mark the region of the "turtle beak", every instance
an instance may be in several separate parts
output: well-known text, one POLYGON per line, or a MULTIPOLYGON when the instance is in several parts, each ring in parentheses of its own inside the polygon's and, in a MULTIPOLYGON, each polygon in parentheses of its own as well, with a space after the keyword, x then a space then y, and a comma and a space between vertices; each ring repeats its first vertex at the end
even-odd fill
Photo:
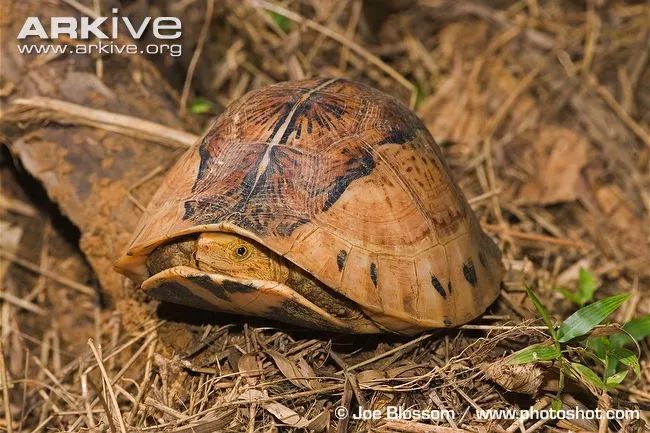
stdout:
POLYGON ((127 253, 123 255, 113 263, 113 269, 117 272, 127 277, 139 285, 149 277, 149 273, 146 264, 146 255, 139 255, 135 256, 127 253))

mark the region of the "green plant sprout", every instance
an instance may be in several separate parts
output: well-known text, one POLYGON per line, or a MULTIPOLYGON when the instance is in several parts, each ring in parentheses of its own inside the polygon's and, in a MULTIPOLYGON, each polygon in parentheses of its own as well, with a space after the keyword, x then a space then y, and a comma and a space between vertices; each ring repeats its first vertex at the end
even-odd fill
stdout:
MULTIPOLYGON (((562 406, 560 398, 564 385, 565 375, 575 380, 582 381, 594 388, 606 391, 616 388, 627 376, 631 370, 638 379, 640 373, 638 356, 624 346, 634 344, 650 335, 650 316, 643 316, 632 320, 621 327, 614 326, 603 329, 596 329, 603 321, 615 311, 629 298, 629 294, 621 294, 605 298, 582 307, 572 314, 557 327, 553 324, 546 308, 530 288, 525 288, 534 306, 548 329, 552 342, 532 345, 510 355, 508 359, 508 364, 524 364, 548 361, 557 362, 560 373, 558 395, 552 406, 555 410, 562 406), (584 362, 574 362, 574 354, 581 355, 580 359, 589 359, 602 367, 602 374, 598 374, 584 362)), ((585 271, 583 281, 593 280, 590 273, 585 271)), ((586 285, 596 286, 590 282, 586 285)))
POLYGON ((272 11, 268 11, 268 13, 271 18, 274 22, 282 31, 286 33, 290 30, 291 26, 291 23, 286 16, 277 13, 272 11))
POLYGON ((188 106, 191 113, 196 114, 203 114, 207 113, 211 111, 213 107, 213 103, 207 99, 203 97, 196 97, 189 102, 188 106))
POLYGON ((578 285, 575 292, 563 287, 560 287, 556 290, 560 291, 565 298, 579 306, 583 306, 587 303, 593 301, 597 289, 597 285, 596 279, 590 271, 581 267, 579 270, 578 285))

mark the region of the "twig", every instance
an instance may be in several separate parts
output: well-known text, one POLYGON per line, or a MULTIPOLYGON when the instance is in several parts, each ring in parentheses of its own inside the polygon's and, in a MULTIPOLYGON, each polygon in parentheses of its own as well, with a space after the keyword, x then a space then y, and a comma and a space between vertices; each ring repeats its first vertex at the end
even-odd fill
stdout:
POLYGON ((11 410, 9 395, 9 387, 4 356, 4 345, 0 339, 0 380, 2 380, 2 389, 4 406, 4 410, 6 423, 7 433, 13 433, 13 418, 11 410))
POLYGON ((114 421, 107 403, 99 388, 92 380, 88 380, 88 382, 97 394, 99 400, 103 408, 104 413, 105 412, 111 433, 117 433, 115 426, 114 421))
POLYGON ((43 316, 47 315, 48 311, 41 307, 33 303, 26 300, 20 298, 8 292, 4 291, 0 291, 0 299, 2 299, 9 303, 38 315, 43 316))
POLYGON ((96 11, 85 6, 75 0, 62 0, 63 2, 68 4, 68 5, 91 18, 97 18, 100 16, 96 11))
MULTIPOLYGON (((105 384, 110 400, 113 405, 116 412, 115 416, 117 417, 121 433, 126 433, 126 429, 123 418, 120 411, 119 405, 116 398, 111 381, 108 376, 103 364, 101 357, 98 352, 91 337, 88 341, 88 344, 95 358, 105 384)), ((111 416, 109 413, 107 416, 111 416)))
POLYGON ((32 205, 26 203, 16 199, 8 197, 0 193, 0 207, 12 212, 19 214, 26 217, 32 217, 36 216, 36 211, 32 205))
POLYGON ((525 77, 520 80, 493 116, 489 118, 478 137, 477 141, 486 140, 490 138, 496 131, 503 121, 513 108, 516 101, 532 84, 534 80, 539 74, 545 66, 545 62, 529 72, 525 77))
MULTIPOLYGON (((427 333, 406 343, 361 362, 348 367, 348 371, 351 371, 363 366, 370 364, 378 360, 386 357, 419 343, 433 336, 436 333, 427 333)), ((335 374, 342 374, 346 371, 340 370, 335 374)))
POLYGON ((484 200, 500 194, 502 192, 501 188, 496 188, 496 189, 488 191, 484 193, 474 197, 468 199, 468 204, 472 205, 476 204, 484 200))
MULTIPOLYGON (((521 417, 516 420, 506 429, 506 433, 513 433, 518 430, 522 429, 525 418, 521 417)), ((533 408, 537 410, 541 410, 547 407, 550 402, 550 398, 545 397, 540 400, 534 404, 533 408)))
POLYGON ((513 229, 497 225, 487 224, 481 224, 482 227, 488 231, 495 233, 502 233, 516 238, 544 243, 574 247, 582 249, 592 249, 593 245, 581 241, 569 239, 562 239, 544 235, 523 232, 513 229))
POLYGON ((73 280, 54 273, 46 269, 42 269, 37 265, 25 260, 5 251, 0 251, 0 259, 7 260, 30 271, 44 276, 63 285, 87 295, 95 297, 96 291, 90 287, 73 280))
POLYGON ((89 126, 118 133, 135 138, 148 140, 174 147, 190 147, 198 140, 199 136, 180 130, 171 128, 139 118, 92 108, 56 99, 43 97, 35 97, 31 98, 16 98, 11 105, 15 110, 7 110, 0 115, 0 120, 11 121, 14 116, 22 120, 24 111, 36 111, 36 117, 40 116, 64 124, 73 124, 89 126))
MULTIPOLYGON (((357 0, 353 2, 351 7, 352 9, 346 30, 346 37, 351 40, 354 36, 359 20, 363 6, 363 2, 361 0, 357 0)), ((345 70, 347 65, 349 54, 349 48, 346 46, 344 46, 340 53, 339 62, 339 69, 345 70)))
POLYGON ((464 429, 434 425, 404 420, 387 420, 380 428, 379 432, 393 432, 416 433, 470 433, 470 431, 464 429))
POLYGON ((145 404, 173 417, 179 419, 179 420, 185 418, 184 414, 177 411, 152 398, 148 397, 145 400, 145 404))
POLYGON ((38 425, 33 429, 31 433, 39 433, 52 419, 56 415, 51 415, 46 418, 38 425))
POLYGON ((599 84, 595 76, 593 75, 589 75, 587 82, 589 86, 593 89, 614 112, 629 129, 633 133, 642 140, 644 144, 650 147, 650 133, 641 126, 627 113, 606 88, 599 84))
POLYGON ((181 116, 186 115, 187 104, 193 76, 207 38, 214 9, 214 0, 207 0, 205 18, 199 34, 197 46, 194 51, 188 68, 181 95, 179 111, 181 116))
MULTIPOLYGON (((457 328, 464 330, 487 330, 485 331, 494 330, 499 330, 503 331, 508 330, 517 329, 521 328, 521 325, 474 325, 469 324, 465 325, 462 325, 457 328)), ((526 326, 526 329, 541 330, 548 330, 548 327, 544 326, 526 326)))
POLYGON ((163 167, 159 165, 144 176, 140 179, 135 182, 129 187, 129 191, 133 191, 142 185, 150 180, 161 172, 162 172, 163 168, 163 167))
POLYGON ((274 12, 300 24, 303 24, 348 47, 348 48, 364 58, 387 74, 411 92, 409 106, 414 108, 417 97, 417 88, 403 76, 393 68, 384 62, 378 57, 371 53, 361 46, 345 37, 345 36, 312 20, 305 18, 298 14, 287 9, 273 4, 264 0, 251 0, 255 6, 274 12))

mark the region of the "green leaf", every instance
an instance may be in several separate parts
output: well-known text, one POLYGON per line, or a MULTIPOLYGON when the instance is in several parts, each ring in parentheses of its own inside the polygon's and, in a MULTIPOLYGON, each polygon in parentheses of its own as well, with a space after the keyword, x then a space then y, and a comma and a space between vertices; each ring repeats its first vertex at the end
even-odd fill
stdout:
POLYGON ((625 378, 627 374, 627 373, 628 372, 625 370, 618 372, 606 378, 605 384, 607 388, 612 389, 617 387, 625 378))
POLYGON ((563 407, 563 403, 561 399, 560 398, 556 398, 552 400, 551 405, 551 409, 555 411, 559 411, 563 407))
POLYGON ((586 343, 586 347, 601 361, 604 363, 606 362, 606 358, 609 345, 606 337, 594 337, 588 339, 586 343))
POLYGON ((616 373, 615 374, 610 376, 606 378, 605 384, 608 389, 613 389, 620 385, 627 375, 628 371, 624 370, 616 373))
POLYGON ((209 112, 213 108, 213 104, 207 99, 203 97, 197 97, 190 101, 188 105, 190 113, 199 114, 203 114, 209 112))
POLYGON ((555 360, 560 358, 561 354, 555 345, 543 344, 537 344, 525 348, 514 353, 508 357, 508 364, 514 365, 525 364, 536 362, 555 360))
POLYGON ((426 94, 424 87, 420 81, 418 80, 415 84, 416 94, 416 98, 415 107, 419 107, 424 100, 425 100, 427 95, 426 94))
POLYGON ((272 11, 268 11, 268 13, 277 26, 284 32, 287 33, 290 29, 290 23, 289 19, 285 16, 272 11))
POLYGON ((629 298, 629 294, 621 294, 606 298, 588 305, 579 309, 563 322, 557 333, 558 341, 562 343, 569 341, 572 339, 586 334, 599 324, 625 302, 629 298))
POLYGON ((579 377, 590 384, 600 389, 606 389, 602 381, 596 373, 588 367, 584 365, 578 363, 572 362, 571 365, 572 369, 576 372, 579 377))
POLYGON ((639 341, 650 336, 650 315, 646 315, 631 320, 623 326, 623 329, 626 333, 614 335, 610 337, 610 342, 613 347, 622 347, 635 341, 639 341))
POLYGON ((548 312, 537 296, 535 294, 527 285, 525 288, 534 306, 542 318, 550 333, 554 341, 557 341, 557 335, 553 324, 550 319, 548 312))
POLYGON ((574 303, 579 305, 580 304, 580 300, 578 296, 573 292, 566 288, 562 287, 558 287, 557 290, 559 290, 565 298, 574 303))
POLYGON ((631 351, 627 349, 623 348, 617 348, 611 351, 611 357, 617 360, 617 361, 633 370, 637 377, 640 376, 640 365, 637 356, 631 351))
POLYGON ((580 268, 579 273, 579 277, 577 294, 578 302, 581 306, 587 302, 592 301, 596 290, 596 282, 595 278, 591 272, 584 268, 580 268))
POLYGON ((573 291, 563 287, 558 287, 557 290, 561 292, 565 298, 578 305, 582 306, 593 300, 594 295, 597 288, 596 283, 596 279, 590 271, 584 268, 580 268, 579 273, 577 290, 573 291))

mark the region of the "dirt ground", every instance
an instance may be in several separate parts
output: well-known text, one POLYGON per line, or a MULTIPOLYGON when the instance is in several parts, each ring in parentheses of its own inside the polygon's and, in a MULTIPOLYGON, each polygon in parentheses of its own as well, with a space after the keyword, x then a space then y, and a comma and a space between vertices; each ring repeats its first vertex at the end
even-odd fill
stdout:
MULTIPOLYGON (((558 324, 578 308, 560 289, 578 288, 581 267, 596 279, 595 300, 626 292, 630 296, 610 319, 620 325, 650 315, 650 4, 624 1, 280 0, 133 0, 0 0, 0 338, 1 430, 12 432, 80 431, 105 432, 261 432, 290 431, 454 433, 469 432, 648 431, 650 424, 650 343, 646 337, 633 347, 641 370, 605 392, 584 376, 567 377, 559 397, 564 408, 639 409, 640 419, 590 420, 482 419, 480 410, 547 408, 557 399, 562 375, 556 361, 510 366, 505 357, 525 347, 551 339, 524 288, 532 288, 558 324), (485 231, 499 244, 507 272, 500 297, 481 318, 455 329, 428 332, 415 337, 338 335, 300 329, 266 320, 214 314, 152 301, 111 268, 113 261, 123 252, 138 220, 167 169, 230 103, 250 90, 276 82, 316 76, 338 76, 363 81, 410 104, 432 133, 485 231), (110 16, 112 7, 138 24, 146 17, 175 16, 182 21, 181 54, 20 54, 17 36, 27 17, 110 16), (453 410, 441 419, 389 419, 386 408, 453 410), (341 417, 341 408, 354 414, 361 408, 379 410, 379 420, 341 417)), ((565 352, 568 359, 604 373, 586 348, 565 352)), ((153 48, 164 44, 148 31, 138 42, 121 33, 118 42, 153 48)), ((75 47, 85 42, 64 37, 53 43, 75 47)), ((607 336, 613 328, 605 326, 595 331, 607 336)))

